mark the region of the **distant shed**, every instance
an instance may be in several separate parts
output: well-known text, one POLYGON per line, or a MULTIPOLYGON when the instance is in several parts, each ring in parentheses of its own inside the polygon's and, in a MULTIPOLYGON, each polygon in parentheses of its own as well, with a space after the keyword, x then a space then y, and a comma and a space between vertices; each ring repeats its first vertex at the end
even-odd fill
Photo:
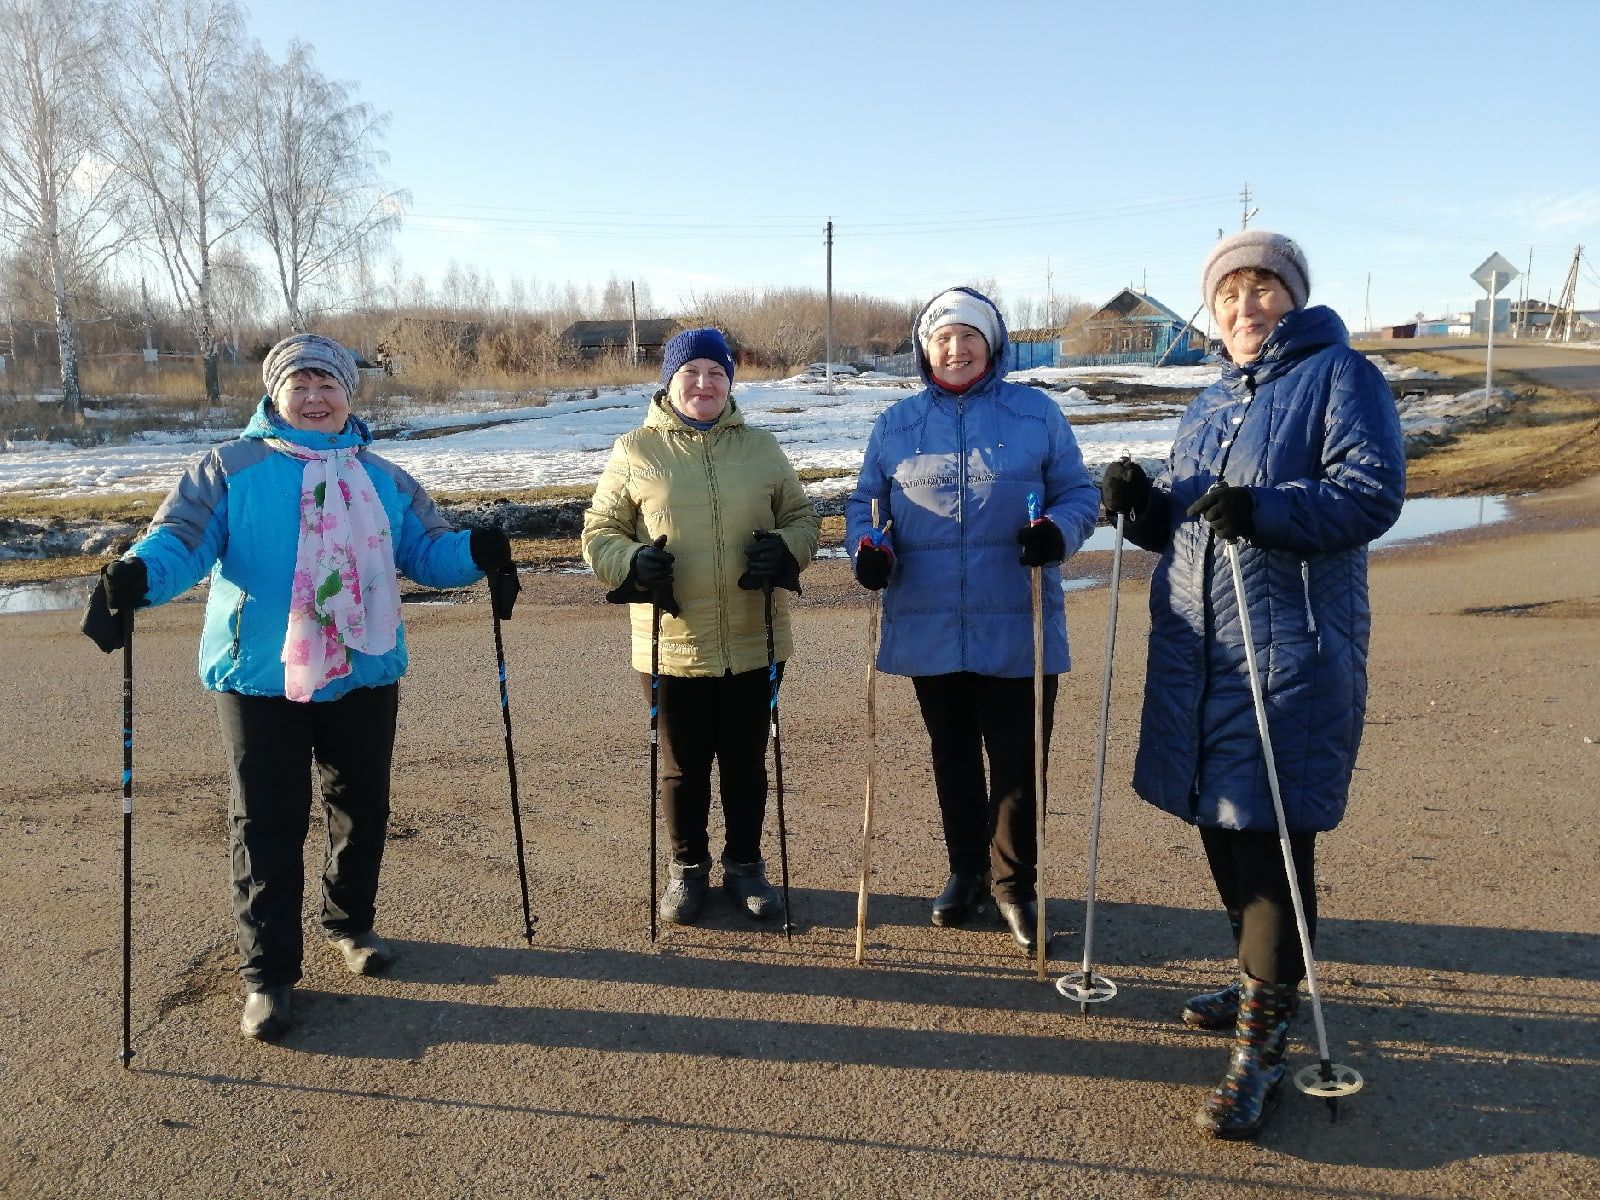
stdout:
MULTIPOLYGON (((587 320, 575 322, 562 332, 561 340, 571 345, 582 359, 589 360, 626 353, 630 344, 632 322, 628 320, 587 320)), ((680 329, 680 321, 670 318, 640 320, 636 323, 641 362, 660 362, 664 345, 680 329)))

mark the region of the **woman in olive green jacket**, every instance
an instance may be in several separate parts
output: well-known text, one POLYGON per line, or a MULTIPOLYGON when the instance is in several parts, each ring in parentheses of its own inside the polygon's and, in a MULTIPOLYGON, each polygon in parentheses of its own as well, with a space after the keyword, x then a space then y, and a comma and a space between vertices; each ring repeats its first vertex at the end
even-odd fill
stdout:
POLYGON ((661 621, 658 731, 664 808, 673 854, 670 884, 658 907, 663 920, 690 924, 700 914, 708 894, 710 781, 713 760, 719 764, 726 839, 721 857, 724 888, 750 915, 764 919, 780 908, 779 894, 766 879, 760 844, 767 795, 766 752, 769 695, 764 590, 771 585, 776 657, 780 672, 793 647, 786 589, 799 592, 798 575, 816 553, 820 520, 773 435, 747 425, 730 395, 735 366, 724 337, 715 329, 693 329, 675 335, 664 350, 662 384, 641 427, 618 438, 584 521, 583 556, 615 600, 632 604, 632 662, 650 699, 651 600, 670 593, 678 612, 664 610, 661 621))

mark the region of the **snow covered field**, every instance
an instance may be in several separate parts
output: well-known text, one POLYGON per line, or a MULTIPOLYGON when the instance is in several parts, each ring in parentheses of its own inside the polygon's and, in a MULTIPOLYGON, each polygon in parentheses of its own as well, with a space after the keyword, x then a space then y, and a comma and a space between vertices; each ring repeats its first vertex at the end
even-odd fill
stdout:
MULTIPOLYGON (((517 489, 554 485, 589 485, 597 479, 615 438, 640 423, 653 388, 604 389, 597 397, 558 398, 541 407, 497 408, 486 398, 476 410, 468 396, 453 410, 419 409, 388 430, 378 449, 435 491, 517 489)), ((1165 458, 1185 403, 1220 375, 1217 365, 1172 368, 1128 367, 1035 368, 1011 374, 1012 381, 1044 387, 1068 416, 1091 470, 1126 455, 1153 467, 1165 458), (1127 403, 1094 398, 1095 380, 1170 390, 1172 399, 1127 403), (1106 420, 1127 413, 1129 420, 1106 420)), ((821 394, 821 382, 810 376, 737 385, 734 393, 748 421, 774 433, 797 468, 834 469, 851 476, 858 469, 870 430, 880 411, 915 388, 914 380, 865 375, 836 382, 834 395, 821 394)), ((63 443, 8 443, 0 454, 0 492, 38 492, 64 496, 166 490, 188 462, 209 445, 233 436, 230 430, 202 429, 140 436, 130 444, 82 448, 63 443)), ((1401 407, 1406 431, 1439 431, 1458 420, 1482 419, 1486 399, 1479 393, 1410 401, 1401 407)), ((813 495, 832 495, 851 486, 844 476, 808 485, 813 495)), ((1400 373, 1376 356, 1373 360, 1390 378, 1426 378, 1414 368, 1400 373)))
MULTIPOLYGON (((379 450, 435 491, 590 484, 597 479, 615 438, 641 422, 652 388, 605 390, 596 398, 554 400, 546 406, 419 415, 403 421, 399 436, 380 441, 379 450)), ((1157 410, 1161 418, 1076 425, 1077 436, 1090 466, 1128 455, 1151 462, 1165 456, 1183 406, 1192 394, 1217 377, 1216 367, 1151 370, 1078 369, 1020 371, 1013 380, 1045 383, 1068 417, 1157 410), (1172 405, 1098 403, 1072 381, 1083 374, 1148 383, 1152 374, 1174 390, 1172 405)), ((735 396, 750 423, 773 431, 797 468, 834 468, 853 473, 858 468, 873 421, 883 409, 912 390, 912 381, 867 377, 836 384, 836 395, 821 395, 816 379, 798 378, 736 385, 735 396)), ((0 492, 47 492, 61 496, 166 490, 188 462, 208 446, 233 435, 229 430, 201 430, 143 438, 126 445, 81 448, 62 443, 15 443, 0 456, 0 492)), ((849 487, 848 479, 816 484, 813 490, 828 493, 849 487)))

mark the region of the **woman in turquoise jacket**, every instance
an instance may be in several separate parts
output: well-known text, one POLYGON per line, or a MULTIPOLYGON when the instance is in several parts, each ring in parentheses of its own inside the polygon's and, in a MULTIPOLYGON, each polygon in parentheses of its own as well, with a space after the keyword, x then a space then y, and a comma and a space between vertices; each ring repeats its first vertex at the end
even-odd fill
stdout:
MULTIPOLYGON (((210 575, 199 659, 201 681, 215 696, 232 779, 231 850, 235 917, 246 996, 240 1030, 248 1037, 273 1040, 290 1027, 290 991, 301 975, 302 848, 309 826, 311 766, 317 766, 329 833, 320 922, 327 940, 353 973, 373 974, 388 964, 389 948, 373 931, 377 886, 385 836, 399 680, 408 664, 396 573, 433 587, 464 586, 493 573, 497 610, 507 617, 517 588, 508 539, 496 530, 453 531, 416 480, 370 451, 371 433, 349 409, 358 381, 355 357, 342 345, 317 335, 297 334, 273 346, 262 366, 267 393, 241 437, 208 451, 186 471, 130 551, 105 569, 90 614, 166 603, 210 575)), ((84 627, 105 650, 117 640, 90 617, 84 627)))
POLYGON ((1034 949, 1036 860, 1030 567, 1043 567, 1046 688, 1045 740, 1048 747, 1057 676, 1070 668, 1058 565, 1091 534, 1098 511, 1098 496, 1067 420, 1054 400, 1037 389, 1005 382, 1001 374, 1008 341, 1004 320, 990 299, 960 286, 936 296, 918 317, 913 334, 924 388, 882 412, 871 433, 857 487, 847 501, 846 545, 852 548, 858 582, 884 590, 878 669, 912 678, 929 737, 951 875, 931 911, 934 925, 959 925, 987 903, 991 885, 1002 916, 1019 944, 1034 949), (1042 515, 1030 521, 1029 495, 1039 497, 1042 515), (872 502, 877 501, 881 530, 872 529, 872 502))

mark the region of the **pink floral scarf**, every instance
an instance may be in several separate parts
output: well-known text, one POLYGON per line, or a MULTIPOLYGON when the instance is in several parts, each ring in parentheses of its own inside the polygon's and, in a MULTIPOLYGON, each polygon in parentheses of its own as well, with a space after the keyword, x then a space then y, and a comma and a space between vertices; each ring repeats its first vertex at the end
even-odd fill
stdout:
POLYGON ((299 533, 286 637, 281 657, 285 667, 285 696, 292 701, 309 702, 319 687, 350 672, 350 653, 383 654, 395 647, 400 623, 400 600, 389 517, 374 494, 370 479, 357 458, 357 447, 318 452, 277 438, 266 439, 270 447, 305 463, 299 506, 299 533))

